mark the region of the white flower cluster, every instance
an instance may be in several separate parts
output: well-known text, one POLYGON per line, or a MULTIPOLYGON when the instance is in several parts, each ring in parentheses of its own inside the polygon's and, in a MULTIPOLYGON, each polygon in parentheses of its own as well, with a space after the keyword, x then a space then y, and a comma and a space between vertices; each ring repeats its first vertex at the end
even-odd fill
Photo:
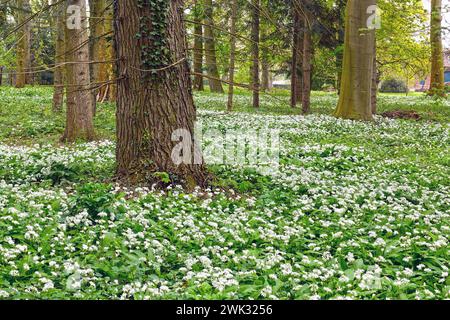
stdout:
POLYGON ((281 134, 280 167, 263 175, 250 167, 220 166, 214 169, 218 180, 230 183, 235 190, 214 188, 186 193, 175 185, 162 192, 144 188, 133 190, 114 187, 82 201, 111 201, 94 216, 88 207, 73 209, 77 199, 77 186, 86 184, 99 174, 113 175, 114 143, 104 142, 65 147, 15 147, 0 145, 0 298, 162 299, 168 298, 249 299, 343 299, 450 298, 448 285, 450 218, 450 197, 448 157, 448 127, 437 123, 420 123, 379 119, 374 124, 340 120, 326 116, 276 116, 244 114, 228 115, 213 111, 200 111, 203 123, 213 128, 266 127, 279 129, 281 134), (71 172, 81 180, 67 178, 72 184, 49 184, 44 181, 61 173, 71 172))

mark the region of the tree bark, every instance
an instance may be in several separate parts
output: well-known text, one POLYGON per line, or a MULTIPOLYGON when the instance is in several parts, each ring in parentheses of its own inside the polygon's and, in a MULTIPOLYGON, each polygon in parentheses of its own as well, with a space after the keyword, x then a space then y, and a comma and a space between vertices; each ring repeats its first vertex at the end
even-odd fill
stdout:
POLYGON ((270 90, 271 89, 270 76, 270 69, 268 53, 268 49, 264 47, 262 50, 262 61, 261 63, 262 71, 261 90, 265 92, 270 90))
POLYGON ((442 35, 442 0, 432 0, 431 3, 431 46, 432 50, 431 63, 431 80, 430 95, 445 95, 444 88, 444 71, 442 35))
MULTIPOLYGON (((337 42, 339 47, 344 45, 344 34, 345 23, 345 19, 342 19, 342 14, 345 10, 345 6, 346 6, 345 0, 338 0, 338 11, 337 34, 337 42)), ((339 49, 336 53, 336 68, 337 72, 336 89, 337 87, 338 94, 340 94, 341 80, 341 76, 343 61, 343 51, 339 49)))
MULTIPOLYGON (((7 18, 6 15, 6 7, 0 7, 0 28, 5 29, 6 29, 7 18)), ((0 64, 0 86, 2 85, 3 79, 3 72, 4 66, 1 66, 0 64)))
POLYGON ((376 59, 377 56, 376 51, 376 46, 375 44, 374 49, 373 67, 372 76, 371 99, 371 106, 372 114, 375 115, 377 114, 377 102, 378 82, 377 62, 376 59))
POLYGON ((260 108, 260 69, 259 65, 260 63, 259 54, 260 32, 260 0, 251 0, 251 4, 252 26, 251 36, 252 44, 251 49, 252 61, 251 76, 252 80, 253 98, 253 108, 260 108))
MULTIPOLYGON (((312 29, 313 17, 310 12, 311 8, 306 6, 303 8, 304 14, 304 22, 303 45, 303 60, 302 67, 303 71, 302 84, 302 111, 305 115, 310 112, 311 81, 312 65, 312 29)), ((312 2, 308 1, 304 1, 304 4, 308 5, 312 2)))
POLYGON ((204 22, 204 39, 206 62, 206 66, 208 78, 210 89, 213 92, 220 93, 224 93, 218 69, 217 61, 216 50, 215 38, 213 28, 214 24, 213 13, 214 13, 212 0, 204 0, 204 15, 205 13, 204 22))
POLYGON ((376 0, 349 0, 347 5, 346 14, 346 27, 343 65, 341 85, 341 92, 335 114, 338 117, 349 119, 362 120, 373 120, 371 104, 371 97, 375 40, 375 31, 367 29, 368 16, 367 12, 367 8, 372 5, 376 5, 376 0))
POLYGON ((92 82, 98 84, 100 87, 95 92, 95 98, 97 102, 112 101, 111 92, 112 83, 107 83, 114 78, 112 61, 114 56, 112 41, 108 41, 112 36, 112 7, 108 4, 106 0, 90 0, 90 10, 92 18, 90 22, 90 27, 92 47, 91 54, 92 60, 96 62, 91 65, 92 71, 92 82), (101 62, 103 61, 110 61, 108 62, 101 62))
MULTIPOLYGON (((118 82, 117 111, 116 117, 117 129, 117 144, 116 153, 118 178, 125 183, 134 185, 141 184, 148 185, 155 182, 155 175, 162 172, 169 174, 172 182, 183 184, 190 189, 196 186, 207 186, 208 176, 203 161, 176 164, 171 156, 174 148, 179 142, 172 141, 172 136, 176 130, 185 130, 193 138, 196 110, 193 100, 190 73, 186 50, 186 37, 183 19, 183 0, 168 0, 168 11, 164 13, 166 22, 163 33, 158 35, 165 41, 164 45, 156 42, 145 30, 151 30, 151 21, 141 18, 152 16, 160 17, 163 13, 154 8, 152 3, 140 7, 136 0, 115 0, 115 38, 118 57, 123 58, 117 61, 117 69, 121 78, 118 82), (162 65, 152 71, 142 69, 144 62, 157 66, 161 61, 145 61, 148 52, 155 52, 155 48, 168 52, 169 65, 162 65), (141 37, 135 36, 141 33, 141 37)), ((198 155, 198 149, 194 147, 183 155, 192 159, 191 154, 198 155)), ((186 137, 186 142, 192 142, 191 137, 186 137)))
POLYGON ((303 54, 303 19, 300 6, 298 2, 294 1, 292 6, 293 16, 293 38, 291 68, 291 106, 294 108, 302 102, 303 78, 302 74, 303 54))
POLYGON ((235 66, 236 46, 236 31, 237 9, 237 0, 232 0, 231 9, 231 17, 230 52, 229 76, 228 98, 227 109, 230 113, 233 109, 234 85, 235 66))
POLYGON ((30 55, 30 22, 25 23, 26 15, 25 10, 29 8, 29 4, 28 0, 17 0, 17 5, 19 9, 18 18, 18 24, 22 26, 18 30, 17 36, 18 40, 17 45, 17 58, 16 77, 16 81, 15 88, 21 88, 25 87, 27 79, 27 74, 29 65, 30 55))
MULTIPOLYGON (((25 24, 24 29, 25 27, 25 32, 26 36, 25 37, 26 41, 25 60, 25 71, 27 72, 25 75, 25 84, 28 85, 33 85, 34 83, 36 74, 30 73, 32 64, 32 55, 31 51, 32 41, 32 25, 33 21, 28 22, 30 23, 25 24)), ((31 15, 32 9, 31 10, 30 0, 25 0, 25 9, 27 13, 26 16, 31 15)))
POLYGON ((81 19, 81 30, 74 28, 65 27, 66 59, 67 62, 74 62, 66 65, 66 96, 67 94, 66 102, 67 106, 66 125, 65 132, 61 140, 67 142, 74 142, 78 140, 93 140, 95 135, 93 121, 92 97, 91 93, 90 82, 89 58, 88 33, 84 31, 87 27, 86 6, 86 0, 67 0, 67 5, 74 5, 80 7, 81 19))
MULTIPOLYGON (((55 31, 55 65, 60 65, 65 62, 64 55, 65 57, 65 36, 64 31, 66 26, 64 16, 65 18, 65 7, 63 3, 62 3, 57 6, 56 15, 56 21, 54 22, 56 30, 55 31)), ((54 71, 54 82, 53 105, 53 112, 61 112, 63 107, 64 91, 64 66, 59 66, 54 71)))
POLYGON ((203 77, 199 75, 203 73, 203 55, 204 49, 203 36, 202 13, 201 14, 202 9, 198 3, 198 0, 195 0, 194 7, 194 19, 195 23, 194 28, 194 73, 197 73, 194 77, 194 85, 193 83, 194 90, 200 91, 204 91, 204 84, 203 77))

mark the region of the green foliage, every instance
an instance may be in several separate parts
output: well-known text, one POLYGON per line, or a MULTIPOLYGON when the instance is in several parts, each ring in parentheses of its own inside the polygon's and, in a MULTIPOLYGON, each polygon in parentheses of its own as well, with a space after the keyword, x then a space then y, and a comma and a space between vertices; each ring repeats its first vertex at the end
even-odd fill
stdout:
MULTIPOLYGON (((169 5, 169 1, 165 0, 138 0, 138 6, 142 12, 139 18, 140 20, 140 31, 136 36, 142 44, 141 49, 142 68, 146 70, 153 70, 167 66, 170 62, 170 54, 167 39, 167 16, 169 5)), ((153 77, 157 76, 157 71, 148 72, 153 77)))
POLYGON ((112 186, 108 184, 94 183, 89 183, 78 186, 74 195, 71 200, 73 204, 71 210, 72 214, 76 214, 83 210, 87 211, 91 219, 95 220, 98 218, 98 214, 102 212, 108 213, 112 211, 111 204, 116 199, 116 195, 112 191, 112 186))
POLYGON ((397 79, 388 79, 383 81, 381 85, 380 92, 387 93, 406 93, 408 89, 404 81, 397 79))
POLYGON ((396 1, 384 0, 377 1, 381 11, 381 29, 377 30, 377 52, 378 70, 383 78, 397 77, 411 79, 415 76, 423 77, 429 73, 431 51, 428 32, 416 32, 419 30, 428 30, 428 13, 424 9, 422 0, 400 0, 396 1))
POLYGON ((162 183, 167 184, 171 182, 170 175, 166 172, 156 172, 155 174, 154 172, 154 177, 155 177, 161 181, 162 183))

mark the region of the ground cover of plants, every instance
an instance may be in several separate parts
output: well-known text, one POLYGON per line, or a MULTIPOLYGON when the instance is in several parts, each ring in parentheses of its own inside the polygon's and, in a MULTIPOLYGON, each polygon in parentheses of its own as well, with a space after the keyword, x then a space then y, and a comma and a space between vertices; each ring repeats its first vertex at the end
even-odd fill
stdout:
POLYGON ((280 167, 259 171, 255 168, 220 165, 209 166, 216 177, 212 188, 188 193, 175 186, 162 190, 141 189, 128 190, 115 186, 111 179, 114 173, 114 105, 99 104, 96 125, 100 140, 63 147, 57 141, 64 127, 64 117, 51 113, 51 88, 27 88, 22 90, 0 88, 0 299, 368 299, 450 299, 449 261, 450 205, 449 102, 432 100, 420 95, 382 95, 379 102, 380 113, 399 110, 414 110, 421 116, 418 121, 377 117, 374 124, 341 120, 330 116, 337 100, 333 93, 314 93, 313 98, 313 114, 303 117, 288 106, 289 96, 282 90, 263 97, 261 111, 251 111, 251 95, 242 92, 236 96, 236 113, 225 114, 226 96, 207 93, 195 93, 199 117, 206 129, 261 128, 279 129, 281 136, 280 167))

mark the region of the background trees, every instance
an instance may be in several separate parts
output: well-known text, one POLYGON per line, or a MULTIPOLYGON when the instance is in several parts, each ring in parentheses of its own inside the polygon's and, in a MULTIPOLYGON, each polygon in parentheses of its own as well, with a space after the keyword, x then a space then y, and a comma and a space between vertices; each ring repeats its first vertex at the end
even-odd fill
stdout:
MULTIPOLYGON (((65 53, 66 49, 65 40, 65 27, 66 29, 65 8, 64 3, 59 3, 54 9, 55 14, 52 20, 52 24, 55 28, 54 32, 55 42, 55 58, 54 83, 53 106, 54 111, 58 112, 62 111, 63 107, 64 91, 64 79, 65 69, 63 65, 65 61, 65 53)), ((56 3, 57 0, 54 0, 53 3, 56 3)))
POLYGON ((224 92, 220 78, 217 60, 216 42, 214 26, 215 26, 214 17, 214 9, 212 0, 204 0, 204 5, 203 9, 204 13, 204 37, 205 53, 206 67, 210 89, 214 92, 220 93, 224 92))
POLYGON ((66 127, 61 141, 74 142, 78 140, 90 140, 94 139, 93 111, 93 104, 91 92, 91 86, 89 66, 90 57, 89 52, 88 29, 88 22, 86 14, 86 0, 68 0, 66 4, 80 7, 81 19, 77 27, 77 20, 70 28, 66 23, 65 32, 65 46, 66 76, 66 91, 67 95, 66 102, 67 107, 66 114, 66 127))
MULTIPOLYGON (((310 90, 341 90, 341 72, 348 72, 348 66, 342 67, 344 44, 344 14, 351 1, 339 0, 236 0, 236 5, 239 9, 236 17, 229 2, 224 0, 197 0, 183 3, 186 35, 188 39, 187 60, 192 70, 193 89, 222 93, 225 84, 232 84, 228 89, 231 111, 234 91, 238 86, 252 90, 253 106, 257 108, 260 104, 260 96, 273 96, 271 81, 291 79, 290 106, 301 108, 304 113, 310 112, 310 90)), ((123 75, 114 71, 113 65, 120 57, 114 52, 112 24, 118 18, 113 16, 112 3, 104 0, 90 1, 83 32, 76 37, 69 36, 64 44, 65 9, 71 1, 65 1, 62 6, 57 6, 58 1, 36 0, 11 0, 7 5, 0 5, 0 23, 4 32, 0 44, 0 83, 7 81, 22 88, 25 84, 54 84, 54 111, 63 111, 64 84, 68 92, 67 103, 68 128, 81 126, 80 132, 86 132, 84 124, 71 125, 73 117, 74 95, 83 103, 79 113, 91 124, 96 107, 86 108, 85 103, 115 101, 115 84, 123 75), (90 52, 84 52, 84 41, 89 41, 90 52), (79 41, 80 50, 69 41, 79 41), (84 100, 85 92, 90 92, 92 97, 84 100), (84 74, 87 69, 90 73, 89 77, 84 74), (91 110, 93 115, 85 114, 91 110), (64 80, 65 70, 68 74, 64 80)), ((377 40, 373 55, 372 67, 364 70, 372 70, 371 85, 360 92, 370 88, 371 102, 375 102, 380 81, 393 78, 402 80, 410 85, 417 80, 429 75, 432 67, 433 91, 443 92, 442 44, 440 17, 440 1, 432 1, 433 9, 430 29, 429 23, 430 17, 424 9, 422 0, 402 0, 396 1, 378 0, 382 16, 382 27, 375 32, 377 40)), ((70 139, 91 139, 94 135, 81 133, 70 139)), ((377 109, 373 103, 372 114, 377 109)), ((89 124, 89 132, 94 132, 89 124)))
POLYGON ((17 55, 16 82, 15 84, 16 88, 23 88, 27 81, 30 64, 30 41, 31 35, 30 30, 30 24, 27 20, 27 14, 29 15, 31 13, 29 1, 27 0, 17 0, 17 4, 19 9, 16 16, 18 24, 17 45, 16 53, 17 55))

